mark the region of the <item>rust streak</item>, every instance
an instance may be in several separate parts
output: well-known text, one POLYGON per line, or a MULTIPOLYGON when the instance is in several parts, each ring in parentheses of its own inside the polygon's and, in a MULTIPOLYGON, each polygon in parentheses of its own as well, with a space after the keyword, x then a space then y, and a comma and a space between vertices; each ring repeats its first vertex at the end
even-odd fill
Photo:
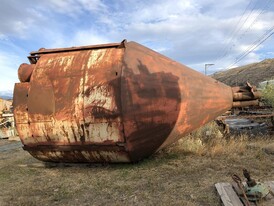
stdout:
POLYGON ((241 99, 248 99, 252 96, 258 96, 256 88, 248 84, 243 88, 231 88, 137 43, 124 41, 120 43, 68 48, 50 49, 41 49, 35 52, 31 52, 30 60, 32 64, 21 66, 19 77, 22 82, 15 85, 14 94, 14 115, 18 132, 26 150, 36 158, 43 161, 66 162, 133 162, 138 161, 171 144, 190 132, 225 112, 232 107, 233 92, 245 92, 233 96, 241 99))

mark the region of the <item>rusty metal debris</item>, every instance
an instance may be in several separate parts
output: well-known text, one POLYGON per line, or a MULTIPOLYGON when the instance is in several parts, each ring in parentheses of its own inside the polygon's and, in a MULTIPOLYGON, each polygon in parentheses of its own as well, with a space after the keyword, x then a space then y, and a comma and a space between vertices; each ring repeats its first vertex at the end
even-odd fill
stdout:
POLYGON ((256 182, 255 180, 251 178, 250 173, 245 169, 243 169, 243 174, 246 179, 246 180, 244 183, 238 175, 234 174, 232 177, 232 178, 235 182, 237 185, 234 184, 234 188, 238 195, 241 197, 244 204, 245 205, 250 205, 252 201, 253 202, 257 202, 261 201, 267 197, 269 194, 269 198, 272 198, 272 191, 264 184, 260 182, 256 182))
POLYGON ((226 133, 235 134, 244 134, 242 133, 249 134, 250 136, 259 135, 268 134, 268 126, 267 124, 263 122, 263 123, 256 122, 246 118, 237 118, 237 117, 233 119, 229 118, 224 120, 224 124, 228 125, 227 126, 227 130, 226 133))
POLYGON ((14 112, 17 129, 25 150, 38 159, 43 161, 64 162, 133 162, 138 161, 171 144, 197 128, 214 119, 232 107, 232 91, 230 87, 174 61, 135 42, 128 42, 124 41, 120 43, 80 47, 53 49, 40 49, 29 56, 30 65, 22 65, 19 70, 19 77, 21 83, 15 83, 14 94, 14 112))
POLYGON ((264 106, 252 106, 254 107, 238 108, 234 108, 229 112, 223 115, 216 118, 216 121, 218 125, 222 127, 225 134, 244 134, 242 133, 248 134, 252 136, 259 134, 259 135, 272 134, 274 131, 274 114, 273 109, 272 107, 264 106))
POLYGON ((258 99, 262 96, 261 92, 257 90, 256 86, 252 86, 251 84, 247 82, 245 86, 242 86, 232 87, 233 95, 233 107, 241 107, 254 106, 259 105, 259 101, 258 99))
POLYGON ((244 188, 244 186, 241 179, 238 175, 234 174, 232 176, 233 181, 237 184, 237 186, 240 190, 239 192, 244 199, 246 203, 245 205, 248 206, 250 206, 250 203, 246 194, 246 192, 244 188))
POLYGON ((0 97, 0 139, 7 138, 8 138, 15 135, 14 124, 14 120, 12 110, 12 102, 7 100, 1 99, 0 97))
POLYGON ((262 95, 260 91, 258 91, 256 87, 251 85, 247 82, 245 86, 232 87, 233 97, 233 105, 232 109, 221 116, 216 118, 217 124, 222 127, 225 134, 231 133, 232 134, 241 134, 245 133, 250 135, 263 134, 271 134, 274 130, 274 115, 272 107, 267 106, 263 106, 259 101, 262 95))

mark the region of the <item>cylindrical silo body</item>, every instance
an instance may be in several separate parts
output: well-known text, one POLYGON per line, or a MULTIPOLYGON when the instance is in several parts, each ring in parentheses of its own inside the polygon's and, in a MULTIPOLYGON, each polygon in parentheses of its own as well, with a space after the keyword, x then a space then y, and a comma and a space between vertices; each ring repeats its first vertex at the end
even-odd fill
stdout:
POLYGON ((29 58, 33 68, 29 82, 16 83, 14 91, 14 112, 17 130, 25 149, 38 159, 43 161, 64 162, 132 162, 140 160, 167 146, 231 108, 232 104, 232 91, 230 87, 174 61, 137 43, 124 41, 120 44, 112 44, 49 50, 45 49, 37 52, 32 52, 29 58))

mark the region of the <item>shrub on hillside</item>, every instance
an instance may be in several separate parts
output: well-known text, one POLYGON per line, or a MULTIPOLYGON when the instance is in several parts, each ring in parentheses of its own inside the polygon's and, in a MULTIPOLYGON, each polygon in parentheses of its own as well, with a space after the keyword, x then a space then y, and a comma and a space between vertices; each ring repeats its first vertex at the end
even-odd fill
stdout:
POLYGON ((268 104, 272 106, 273 108, 274 106, 274 86, 273 84, 270 84, 266 85, 262 91, 264 101, 268 104))

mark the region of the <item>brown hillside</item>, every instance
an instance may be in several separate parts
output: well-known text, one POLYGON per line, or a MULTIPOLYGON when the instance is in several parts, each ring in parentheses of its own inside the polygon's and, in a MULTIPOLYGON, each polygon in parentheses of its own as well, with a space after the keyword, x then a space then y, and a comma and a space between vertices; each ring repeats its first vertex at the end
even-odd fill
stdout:
POLYGON ((274 79, 274 59, 266 59, 258 63, 255 63, 235 68, 220 72, 214 73, 211 77, 220 81, 228 85, 233 86, 241 85, 248 81, 249 82, 253 85, 259 86, 258 85, 258 83, 267 80, 274 79))

